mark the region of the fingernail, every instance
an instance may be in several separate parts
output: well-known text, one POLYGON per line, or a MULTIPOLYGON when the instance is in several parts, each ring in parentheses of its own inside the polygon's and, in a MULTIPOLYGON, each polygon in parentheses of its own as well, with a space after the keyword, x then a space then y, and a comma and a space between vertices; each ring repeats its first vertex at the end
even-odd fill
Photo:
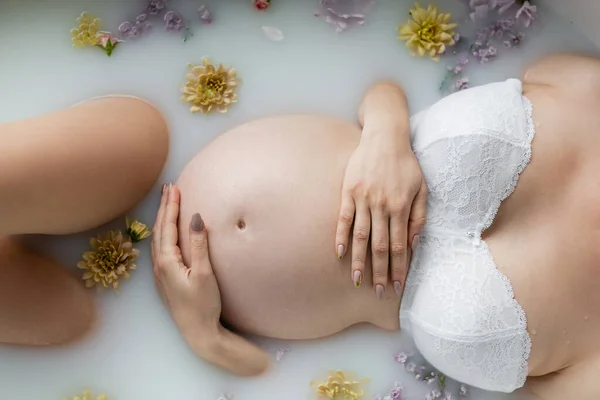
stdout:
POLYGON ((342 259, 342 258, 344 254, 344 245, 339 244, 337 248, 337 253, 338 259, 342 259))
POLYGON ((362 282, 362 275, 361 271, 357 270, 355 270, 353 274, 353 280, 356 287, 357 288, 359 288, 362 282))
POLYGON ((420 240, 420 236, 417 234, 418 235, 414 235, 411 248, 412 248, 413 253, 419 244, 420 240))
POLYGON ((200 232, 204 230, 204 223, 199 213, 196 213, 192 215, 191 227, 193 231, 200 232))
POLYGON ((383 285, 379 284, 377 285, 376 286, 376 295, 378 299, 382 299, 383 298, 384 290, 385 290, 383 285))
POLYGON ((401 291, 402 287, 400 282, 398 281, 394 281, 394 285, 393 283, 395 293, 399 296, 401 295, 401 291))
POLYGON ((163 194, 167 186, 167 184, 163 184, 161 190, 161 194, 163 194))

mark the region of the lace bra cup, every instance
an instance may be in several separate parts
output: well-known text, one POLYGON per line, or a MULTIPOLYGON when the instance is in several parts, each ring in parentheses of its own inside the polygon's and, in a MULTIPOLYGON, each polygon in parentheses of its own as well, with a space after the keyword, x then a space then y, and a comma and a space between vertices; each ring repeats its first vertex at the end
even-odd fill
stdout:
POLYGON ((515 188, 519 175, 529 162, 534 129, 531 104, 522 94, 522 85, 519 80, 511 79, 507 81, 480 86, 453 94, 411 118, 411 141, 429 189, 427 222, 412 261, 400 310, 401 328, 410 331, 418 349, 429 362, 443 373, 461 382, 487 390, 511 392, 523 386, 527 376, 531 342, 526 329, 526 315, 514 297, 510 282, 496 267, 488 247, 481 237, 483 231, 491 225, 502 200, 509 196, 515 188))

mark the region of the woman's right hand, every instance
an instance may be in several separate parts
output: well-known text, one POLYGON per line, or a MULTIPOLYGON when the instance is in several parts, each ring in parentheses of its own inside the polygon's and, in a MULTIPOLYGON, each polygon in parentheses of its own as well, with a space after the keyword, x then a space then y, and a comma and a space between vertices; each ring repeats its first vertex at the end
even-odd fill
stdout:
POLYGON ((264 371, 269 363, 268 356, 261 350, 241 337, 225 329, 220 322, 221 306, 220 291, 209 259, 207 229, 199 213, 194 214, 190 223, 190 266, 185 266, 178 243, 178 225, 180 193, 177 187, 171 184, 163 188, 161 203, 154 228, 154 235, 152 243, 152 255, 154 266, 154 274, 158 289, 182 335, 193 350, 208 361, 240 375, 256 375, 264 371))

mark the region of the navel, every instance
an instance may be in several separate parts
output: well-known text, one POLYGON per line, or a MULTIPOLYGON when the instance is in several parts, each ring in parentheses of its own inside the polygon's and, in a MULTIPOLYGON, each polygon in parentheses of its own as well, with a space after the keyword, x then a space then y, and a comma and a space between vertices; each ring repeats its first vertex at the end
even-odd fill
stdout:
POLYGON ((236 225, 239 230, 242 231, 246 229, 246 224, 244 220, 239 218, 236 225))

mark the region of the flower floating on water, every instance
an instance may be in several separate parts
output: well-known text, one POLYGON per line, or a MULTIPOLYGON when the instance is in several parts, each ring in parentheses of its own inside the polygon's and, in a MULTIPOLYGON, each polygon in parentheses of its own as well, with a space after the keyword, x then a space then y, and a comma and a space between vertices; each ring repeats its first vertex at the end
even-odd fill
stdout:
POLYGON ((226 67, 220 64, 217 68, 212 64, 208 58, 203 58, 201 66, 189 65, 190 72, 187 76, 187 81, 182 91, 183 95, 180 99, 191 104, 190 109, 192 113, 200 112, 204 114, 207 114, 215 110, 222 113, 226 113, 230 105, 237 102, 237 95, 235 92, 239 82, 237 78, 237 73, 235 69, 226 67))
POLYGON ((77 19, 78 26, 70 31, 72 38, 73 46, 77 47, 92 46, 96 46, 99 42, 98 36, 101 26, 101 20, 92 16, 86 12, 83 12, 77 19))
POLYGON ((162 13, 166 7, 166 0, 148 0, 147 10, 150 15, 158 15, 162 13))
POLYGON ((377 396, 374 400, 402 400, 403 389, 402 385, 398 382, 394 382, 396 383, 394 385, 386 395, 382 397, 381 396, 377 396))
POLYGON ((99 42, 97 46, 103 49, 109 57, 111 56, 113 51, 121 41, 113 36, 108 32, 99 32, 97 37, 99 42))
POLYGON ((515 18, 523 23, 523 25, 527 28, 534 22, 537 17, 537 6, 531 5, 529 1, 525 1, 522 7, 516 12, 515 18))
POLYGON ((119 25, 118 30, 122 37, 129 39, 137 38, 143 34, 150 32, 152 27, 148 19, 148 14, 142 13, 136 17, 135 23, 128 21, 123 22, 119 25))
POLYGON ((327 379, 325 383, 318 384, 314 382, 311 382, 312 386, 316 386, 316 390, 319 400, 323 399, 334 400, 353 400, 362 399, 364 396, 364 392, 361 381, 354 380, 353 376, 351 375, 346 376, 346 373, 339 371, 330 371, 330 375, 327 379))
POLYGON ((321 10, 314 15, 323 18, 324 21, 332 25, 338 33, 342 32, 352 27, 364 25, 367 16, 374 4, 374 0, 320 0, 321 10))
POLYGON ((271 0, 252 0, 252 3, 257 10, 262 11, 268 9, 271 4, 271 0))
POLYGON ((212 14, 207 5, 201 5, 198 9, 198 13, 199 19, 204 23, 208 23, 206 24, 212 23, 213 19, 213 18, 212 14))
POLYGON ((285 348, 281 348, 277 350, 276 355, 276 361, 280 361, 285 355, 286 354, 290 352, 292 350, 285 348))
POLYGON ((126 224, 127 228, 126 233, 131 239, 133 243, 139 242, 151 236, 152 232, 146 225, 136 220, 130 221, 128 217, 126 217, 126 224))
POLYGON ((412 19, 402 26, 398 27, 399 39, 406 41, 406 45, 411 51, 413 55, 425 56, 426 55, 438 62, 440 55, 445 53, 447 46, 453 46, 455 43, 453 30, 458 24, 450 23, 451 13, 440 13, 436 6, 430 5, 425 9, 416 3, 415 8, 410 11, 412 19))
MULTIPOLYGON (((70 400, 108 400, 106 396, 104 395, 100 395, 96 397, 95 397, 89 393, 89 391, 85 390, 82 395, 75 396, 71 398, 70 400)), ((65 400, 69 400, 69 399, 65 399, 65 400)))
POLYGON ((85 270, 81 278, 85 281, 86 287, 93 287, 97 285, 101 285, 105 287, 111 286, 117 290, 120 278, 127 279, 131 278, 129 272, 136 269, 135 262, 140 250, 133 248, 131 240, 124 238, 123 234, 119 231, 110 231, 104 236, 99 235, 89 241, 93 250, 82 254, 83 260, 76 264, 78 268, 85 270))

